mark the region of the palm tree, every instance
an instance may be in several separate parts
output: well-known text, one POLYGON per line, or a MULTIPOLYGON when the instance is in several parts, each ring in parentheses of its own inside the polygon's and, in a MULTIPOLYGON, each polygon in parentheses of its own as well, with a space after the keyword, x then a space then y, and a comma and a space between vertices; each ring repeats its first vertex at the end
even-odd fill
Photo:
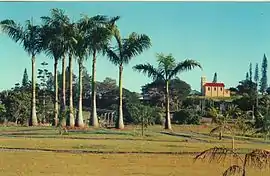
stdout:
POLYGON ((78 113, 75 122, 75 126, 82 127, 84 127, 84 120, 82 112, 82 90, 83 86, 82 77, 84 66, 83 68, 83 63, 86 58, 87 58, 88 54, 89 53, 87 40, 85 40, 85 35, 86 37, 85 31, 80 28, 79 23, 77 26, 78 28, 76 32, 76 38, 77 42, 74 48, 74 54, 77 58, 78 63, 79 67, 79 94, 78 109, 78 113))
POLYGON ((54 59, 54 89, 55 93, 54 106, 54 114, 55 124, 57 127, 58 123, 59 112, 58 105, 59 101, 58 100, 58 77, 57 73, 58 61, 64 56, 65 52, 64 44, 63 39, 63 20, 64 22, 66 17, 63 12, 64 11, 62 11, 58 9, 52 9, 51 12, 51 17, 40 17, 43 21, 42 32, 43 36, 42 37, 43 41, 43 45, 45 53, 49 56, 52 56, 54 59))
POLYGON ((87 41, 90 53, 91 55, 92 53, 92 72, 91 101, 91 111, 90 115, 91 115, 90 119, 92 119, 89 124, 95 127, 99 127, 96 108, 96 64, 97 54, 101 52, 104 54, 104 50, 109 43, 111 39, 112 35, 111 28, 114 24, 119 18, 118 16, 110 19, 105 16, 99 15, 90 18, 87 16, 83 16, 80 21, 79 24, 82 30, 86 32, 85 39, 87 41))
POLYGON ((4 33, 8 34, 9 37, 17 43, 18 42, 22 45, 25 51, 31 56, 32 68, 32 91, 31 112, 31 117, 29 120, 29 126, 34 126, 38 125, 38 122, 36 112, 36 76, 35 72, 36 70, 35 66, 36 56, 38 54, 42 51, 42 45, 41 30, 40 26, 36 25, 33 24, 33 20, 27 20, 25 26, 21 26, 20 24, 15 22, 15 21, 7 19, 8 20, 1 21, 0 24, 1 28, 4 33))
POLYGON ((156 68, 152 65, 150 63, 142 64, 137 65, 133 67, 135 71, 141 72, 145 74, 154 80, 163 80, 165 83, 166 91, 165 89, 166 109, 166 114, 165 129, 172 129, 171 127, 170 112, 169 103, 170 105, 169 98, 169 82, 173 79, 180 73, 182 72, 191 70, 196 67, 202 68, 200 64, 197 61, 188 59, 178 63, 175 62, 175 58, 170 54, 166 56, 167 55, 161 54, 157 54, 158 67, 156 68))
MULTIPOLYGON (((51 15, 50 17, 46 16, 41 17, 42 20, 44 24, 43 28, 47 29, 47 33, 45 37, 46 41, 45 52, 46 50, 47 55, 53 56, 55 64, 54 65, 54 75, 55 81, 54 79, 55 91, 55 102, 54 106, 55 112, 55 119, 58 119, 58 83, 57 68, 58 62, 61 58, 62 60, 62 83, 61 104, 60 108, 61 116, 59 117, 63 117, 63 114, 65 114, 66 108, 66 98, 65 94, 66 90, 65 88, 66 72, 65 55, 68 51, 68 49, 66 45, 65 36, 65 28, 70 22, 70 20, 68 16, 64 14, 64 11, 56 8, 51 10, 51 15)), ((61 120, 60 124, 64 127, 66 123, 65 119, 60 118, 62 119, 61 120)))
POLYGON ((208 162, 212 162, 223 163, 228 159, 232 158, 235 159, 236 163, 237 164, 233 164, 227 169, 223 172, 223 176, 229 176, 239 174, 237 175, 241 174, 242 176, 246 176, 247 172, 247 167, 249 166, 257 168, 262 170, 262 169, 270 166, 269 164, 270 160, 270 150, 256 149, 249 153, 245 154, 244 160, 239 154, 238 154, 231 149, 218 147, 214 147, 206 150, 198 154, 194 159, 195 161, 200 160, 208 160, 208 162), (239 166, 239 160, 241 164, 239 166))
POLYGON ((119 67, 119 103, 118 118, 116 126, 119 130, 124 128, 123 116, 122 103, 122 82, 123 66, 128 64, 131 59, 136 56, 140 54, 145 50, 149 48, 150 48, 151 44, 150 39, 147 35, 144 34, 140 35, 134 32, 129 35, 128 38, 122 39, 121 39, 119 30, 118 30, 116 26, 113 29, 113 33, 115 40, 116 38, 117 45, 114 47, 108 47, 106 48, 106 52, 108 57, 111 62, 119 67))
POLYGON ((76 49, 75 48, 77 44, 76 34, 77 30, 77 24, 75 23, 67 23, 65 29, 64 35, 65 45, 68 50, 69 62, 69 67, 68 65, 69 71, 69 114, 66 122, 67 124, 67 126, 74 127, 75 123, 74 113, 73 106, 73 62, 73 57, 75 53, 76 49))

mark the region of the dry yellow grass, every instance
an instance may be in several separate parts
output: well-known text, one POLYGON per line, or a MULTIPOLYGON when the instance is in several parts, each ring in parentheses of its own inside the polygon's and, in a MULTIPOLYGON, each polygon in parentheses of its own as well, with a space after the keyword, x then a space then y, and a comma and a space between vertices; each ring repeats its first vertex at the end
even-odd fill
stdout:
MULTIPOLYGON (((221 165, 198 162, 193 164, 192 156, 159 155, 142 155, 126 154, 124 155, 120 154, 114 155, 86 154, 66 154, 46 152, 0 152, 0 175, 7 176, 46 176, 50 175, 57 176, 63 176, 65 175, 70 176, 81 175, 85 176, 89 175, 94 176, 120 176, 124 175, 153 176, 162 176, 166 175, 177 176, 179 175, 184 176, 216 176, 221 175, 227 165, 223 166, 221 165)), ((247 176, 269 176, 270 172, 268 170, 260 173, 250 169, 247 176)))
MULTIPOLYGON (((198 162, 194 164, 192 158, 195 156, 187 155, 144 154, 79 154, 29 151, 2 151, 0 153, 0 176, 43 176, 47 175, 60 176, 90 175, 105 176, 109 175, 114 176, 131 175, 164 176, 162 175, 201 176, 220 176, 228 164, 221 165, 198 162)), ((128 130, 120 131, 109 130, 107 134, 102 132, 90 133, 72 133, 66 136, 60 136, 56 129, 47 127, 41 128, 23 128, 19 127, 5 128, 0 128, 0 132, 7 134, 6 132, 15 131, 19 137, 14 137, 0 136, 0 147, 21 148, 48 149, 61 150, 61 149, 94 151, 115 152, 199 152, 215 146, 220 146, 231 147, 231 139, 225 139, 221 141, 210 137, 202 137, 209 142, 201 142, 189 139, 185 141, 186 138, 159 134, 163 129, 159 126, 149 127, 146 133, 148 137, 141 137, 135 134, 140 132, 132 127, 128 130), (70 139, 73 137, 88 138, 86 139, 70 139), (37 138, 28 138, 32 136, 37 138)), ((241 151, 245 151, 253 149, 270 149, 268 144, 257 144, 247 141, 243 141, 235 140, 235 147, 241 151)), ((190 131, 206 133, 209 128, 200 126, 175 126, 174 131, 181 132, 190 131)), ((248 176, 266 176, 270 175, 269 170, 261 172, 249 169, 248 176)))

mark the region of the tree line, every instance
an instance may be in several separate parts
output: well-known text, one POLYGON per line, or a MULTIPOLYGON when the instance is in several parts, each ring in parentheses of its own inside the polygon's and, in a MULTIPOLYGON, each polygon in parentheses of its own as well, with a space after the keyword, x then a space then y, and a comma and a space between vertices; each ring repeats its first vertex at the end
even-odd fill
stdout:
MULTIPOLYGON (((76 126, 81 127, 85 126, 83 115, 83 95, 91 89, 89 95, 91 99, 90 102, 91 109, 89 125, 99 128, 99 123, 97 115, 97 95, 96 64, 100 54, 106 56, 111 63, 117 66, 119 74, 117 104, 117 117, 116 128, 124 129, 123 106, 123 85, 122 81, 124 66, 128 64, 130 60, 141 54, 152 46, 151 39, 145 34, 140 34, 133 32, 126 37, 122 37, 117 23, 120 19, 120 16, 110 17, 103 15, 98 15, 91 17, 83 14, 78 21, 72 21, 68 15, 61 9, 52 9, 49 16, 41 16, 41 24, 34 24, 33 19, 26 21, 24 25, 18 23, 11 19, 7 19, 0 22, 0 26, 4 34, 6 34, 15 42, 21 45, 27 54, 31 57, 32 71, 30 85, 23 80, 23 88, 31 89, 31 95, 28 99, 31 103, 31 111, 28 123, 31 126, 37 126, 40 120, 37 118, 36 95, 37 85, 39 90, 45 89, 47 80, 53 82, 53 89, 52 87, 54 125, 58 125, 72 127, 76 126), (54 62, 53 76, 45 67, 47 65, 44 63, 36 76, 36 59, 41 53, 45 53, 48 58, 53 58, 54 62), (76 116, 74 113, 74 84, 73 64, 75 58, 79 66, 77 106, 78 112, 76 116), (92 58, 91 79, 91 86, 85 91, 83 75, 85 70, 84 63, 90 57, 92 58), (57 68, 61 61, 61 78, 57 68), (37 78, 39 78, 41 83, 37 84, 37 78), (61 83, 59 85, 59 79, 61 79, 61 83), (66 64, 68 59, 68 67, 66 64)), ((187 59, 181 62, 176 62, 175 58, 171 55, 157 54, 158 68, 148 63, 134 66, 134 70, 141 72, 152 78, 154 82, 164 82, 166 118, 165 129, 171 129, 170 114, 170 98, 169 89, 170 81, 177 77, 177 74, 181 72, 191 70, 196 67, 202 68, 197 61, 187 59)), ((16 94, 22 93, 21 87, 15 86, 16 94)), ((43 90, 42 97, 46 96, 43 90)), ((45 106, 46 102, 41 102, 45 106)))

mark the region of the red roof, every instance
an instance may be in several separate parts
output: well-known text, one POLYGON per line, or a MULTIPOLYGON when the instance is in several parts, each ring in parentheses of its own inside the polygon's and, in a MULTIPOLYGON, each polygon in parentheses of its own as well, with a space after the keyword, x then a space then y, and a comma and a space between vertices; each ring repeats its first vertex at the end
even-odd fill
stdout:
POLYGON ((225 87, 224 83, 205 83, 204 86, 213 87, 225 87))

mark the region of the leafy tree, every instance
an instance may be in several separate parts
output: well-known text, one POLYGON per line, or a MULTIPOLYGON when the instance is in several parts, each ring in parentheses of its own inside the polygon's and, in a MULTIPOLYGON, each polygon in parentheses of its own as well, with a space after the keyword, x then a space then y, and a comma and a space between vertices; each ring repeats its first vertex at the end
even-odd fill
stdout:
POLYGON ((150 38, 146 35, 144 34, 140 35, 134 32, 130 34, 127 38, 121 39, 120 33, 116 26, 113 29, 113 34, 117 44, 116 45, 115 47, 107 46, 106 51, 108 57, 111 62, 119 67, 119 103, 118 118, 116 127, 120 129, 124 129, 123 116, 123 109, 122 102, 123 102, 122 98, 123 94, 122 89, 122 81, 123 69, 124 65, 127 65, 131 59, 140 54, 151 46, 150 38))
POLYGON ((3 32, 8 34, 9 37, 17 43, 18 42, 23 45, 24 50, 30 55, 31 55, 32 67, 32 94, 31 117, 29 121, 29 126, 34 126, 38 125, 38 123, 36 113, 36 77, 35 72, 36 68, 35 67, 36 55, 40 53, 42 50, 42 45, 41 30, 40 26, 36 25, 33 24, 33 20, 27 20, 25 24, 25 26, 21 26, 21 25, 12 20, 6 19, 8 20, 1 21, 0 24, 3 32))
POLYGON ((217 82, 217 73, 215 71, 214 77, 212 82, 215 83, 217 82))
POLYGON ((170 95, 169 94, 169 85, 170 81, 174 78, 180 73, 184 71, 188 71, 194 68, 194 67, 198 67, 201 68, 201 66, 197 61, 191 60, 188 59, 179 63, 175 63, 175 58, 171 55, 157 54, 157 58, 158 66, 157 68, 153 68, 155 67, 149 63, 143 64, 141 64, 134 66, 134 69, 145 74, 146 74, 154 80, 162 80, 166 83, 165 87, 166 87, 165 93, 166 97, 166 114, 165 129, 171 129, 170 115, 170 111, 169 104, 170 104, 169 99, 170 95))
POLYGON ((267 73, 268 63, 266 55, 264 53, 262 64, 262 70, 261 68, 262 76, 260 82, 260 91, 263 95, 265 93, 268 85, 267 82, 267 73))
MULTIPOLYGON (((164 108, 165 102, 166 104, 165 93, 165 85, 166 87, 165 81, 161 80, 156 80, 151 83, 147 84, 141 88, 144 96, 147 96, 147 102, 154 106, 158 106, 164 108)), ((169 89, 170 95, 170 107, 172 107, 172 110, 176 111, 180 108, 181 104, 182 101, 190 94, 191 90, 191 89, 190 85, 176 77, 176 78, 171 80, 169 89)))
POLYGON ((111 29, 114 24, 119 18, 118 16, 111 19, 110 19, 105 16, 98 15, 93 17, 83 16, 79 22, 80 29, 86 32, 86 34, 84 38, 85 39, 89 49, 90 53, 93 56, 92 61, 92 77, 91 84, 92 82, 91 91, 91 111, 90 115, 92 116, 91 118, 90 125, 95 126, 93 127, 98 127, 98 121, 96 109, 96 64, 97 54, 100 53, 105 53, 105 50, 110 41, 112 37, 112 33, 111 29))
POLYGON ((2 122, 6 123, 6 119, 7 121, 6 116, 6 109, 4 104, 2 104, 1 100, 0 103, 0 122, 2 122))
POLYGON ((201 117, 192 109, 183 109, 185 110, 181 110, 174 113, 173 118, 173 122, 177 123, 178 124, 192 124, 199 125, 200 123, 200 121, 201 117))
POLYGON ((237 87, 238 93, 242 95, 245 94, 247 94, 251 96, 255 96, 256 92, 256 84, 254 82, 247 80, 242 80, 244 81, 240 81, 238 86, 237 87))
POLYGON ((144 105, 140 103, 129 102, 125 103, 125 104, 127 112, 126 118, 126 122, 132 124, 138 125, 143 123, 146 128, 149 125, 160 124, 161 120, 160 119, 161 112, 159 108, 148 106, 150 105, 144 105))
POLYGON ((6 109, 6 115, 7 119, 9 122, 13 122, 17 124, 27 124, 27 117, 29 117, 31 113, 31 92, 25 90, 18 86, 17 86, 13 88, 13 90, 6 91, 1 93, 1 100, 4 105, 6 109))
POLYGON ((251 166, 252 167, 259 168, 257 169, 263 170, 263 168, 269 167, 270 157, 270 151, 261 149, 256 149, 246 154, 245 153, 244 159, 232 149, 220 147, 215 147, 206 150, 198 154, 194 159, 195 161, 200 160, 204 161, 208 160, 208 162, 215 162, 224 164, 228 160, 232 161, 232 157, 236 163, 231 164, 231 166, 223 172, 223 176, 239 175, 246 176, 247 176, 247 168, 251 166))
POLYGON ((38 74, 37 78, 40 79, 40 87, 42 94, 42 106, 41 110, 42 108, 42 113, 40 113, 44 116, 43 117, 41 121, 43 123, 47 122, 46 121, 46 95, 47 97, 46 93, 48 89, 47 86, 47 82, 49 78, 50 74, 50 73, 46 68, 46 66, 49 64, 45 62, 43 62, 41 63, 42 69, 38 69, 38 74))
POLYGON ((28 86, 29 82, 27 71, 27 69, 25 68, 22 80, 22 86, 24 87, 28 86))

